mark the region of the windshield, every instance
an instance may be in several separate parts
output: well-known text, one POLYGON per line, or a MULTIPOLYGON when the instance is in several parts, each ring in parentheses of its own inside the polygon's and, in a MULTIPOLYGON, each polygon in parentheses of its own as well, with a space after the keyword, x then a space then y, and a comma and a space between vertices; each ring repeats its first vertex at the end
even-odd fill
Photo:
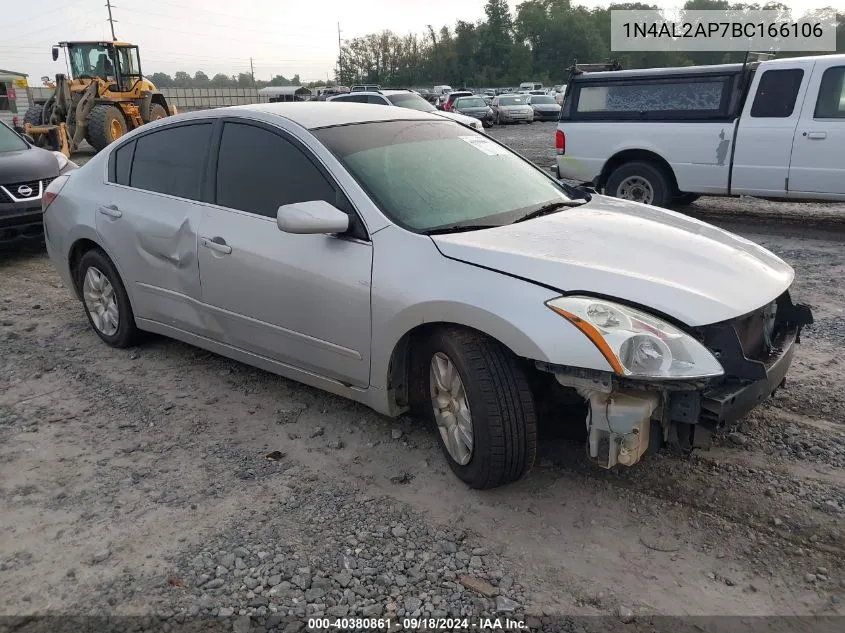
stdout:
POLYGON ((23 150, 28 147, 22 138, 10 128, 4 124, 0 122, 0 153, 23 150))
POLYGON ((97 44, 79 44, 67 46, 71 74, 75 79, 83 76, 96 76, 103 77, 114 76, 114 68, 108 47, 97 44))
POLYGON ((419 232, 459 224, 508 224, 539 205, 570 200, 554 180, 512 152, 481 134, 449 121, 387 121, 332 127, 314 131, 315 136, 336 156, 365 189, 388 217, 401 226, 419 232))
POLYGON ((554 98, 547 96, 535 96, 531 98, 531 104, 556 104, 554 98))
POLYGON ((387 95, 387 99, 395 106, 427 112, 436 111, 436 108, 424 98, 418 95, 411 93, 401 93, 399 94, 387 95))
POLYGON ((517 105, 526 104, 527 102, 526 97, 516 96, 507 96, 505 97, 501 97, 499 103, 501 105, 517 105))
POLYGON ((486 104, 483 99, 476 97, 471 98, 461 98, 456 100, 456 108, 469 108, 486 107, 486 104))

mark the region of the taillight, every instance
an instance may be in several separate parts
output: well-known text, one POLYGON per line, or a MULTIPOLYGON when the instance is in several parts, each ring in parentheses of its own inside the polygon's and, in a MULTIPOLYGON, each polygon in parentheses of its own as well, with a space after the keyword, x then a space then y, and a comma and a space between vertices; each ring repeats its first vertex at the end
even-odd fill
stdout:
POLYGON ((555 136, 555 141, 557 153, 559 155, 565 154, 565 135, 562 130, 558 129, 555 136))
POLYGON ((49 185, 42 195, 42 212, 45 212, 52 202, 57 198, 59 193, 68 180, 69 176, 67 175, 62 175, 54 179, 49 185))

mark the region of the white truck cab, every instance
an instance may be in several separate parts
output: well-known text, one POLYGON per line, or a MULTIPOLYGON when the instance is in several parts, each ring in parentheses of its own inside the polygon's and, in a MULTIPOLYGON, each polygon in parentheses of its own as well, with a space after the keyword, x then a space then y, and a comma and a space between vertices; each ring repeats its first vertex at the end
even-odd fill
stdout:
POLYGON ((845 200, 845 54, 788 58, 741 64, 584 73, 574 76, 569 82, 556 135, 558 177, 589 183, 609 195, 661 206, 689 203, 700 195, 744 195, 780 199, 845 200))

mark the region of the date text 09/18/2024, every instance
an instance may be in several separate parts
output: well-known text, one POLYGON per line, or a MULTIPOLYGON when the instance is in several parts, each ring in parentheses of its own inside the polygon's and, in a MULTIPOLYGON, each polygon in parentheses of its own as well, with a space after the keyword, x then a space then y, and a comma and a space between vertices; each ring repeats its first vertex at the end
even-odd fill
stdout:
POLYGON ((431 631, 488 630, 515 631, 528 629, 523 620, 517 619, 496 617, 486 618, 411 618, 407 617, 394 619, 388 618, 322 618, 308 618, 307 627, 308 632, 327 631, 389 631, 393 630, 414 631, 431 631))

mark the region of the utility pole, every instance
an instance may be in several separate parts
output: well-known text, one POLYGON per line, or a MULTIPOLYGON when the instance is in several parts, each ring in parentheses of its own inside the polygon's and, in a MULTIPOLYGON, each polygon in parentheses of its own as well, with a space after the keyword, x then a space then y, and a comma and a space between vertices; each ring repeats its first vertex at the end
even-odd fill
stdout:
POLYGON ((338 82, 339 86, 343 82, 342 75, 343 71, 342 62, 342 52, 341 35, 340 22, 338 22, 338 49, 339 53, 338 62, 338 82))
POLYGON ((114 23, 115 21, 112 16, 112 5, 110 4, 110 0, 107 0, 106 6, 108 10, 108 20, 110 24, 111 33, 113 42, 117 40, 114 29, 114 23))
POLYGON ((252 81, 252 86, 254 89, 255 85, 255 80, 254 71, 253 58, 250 58, 251 77, 252 81))

